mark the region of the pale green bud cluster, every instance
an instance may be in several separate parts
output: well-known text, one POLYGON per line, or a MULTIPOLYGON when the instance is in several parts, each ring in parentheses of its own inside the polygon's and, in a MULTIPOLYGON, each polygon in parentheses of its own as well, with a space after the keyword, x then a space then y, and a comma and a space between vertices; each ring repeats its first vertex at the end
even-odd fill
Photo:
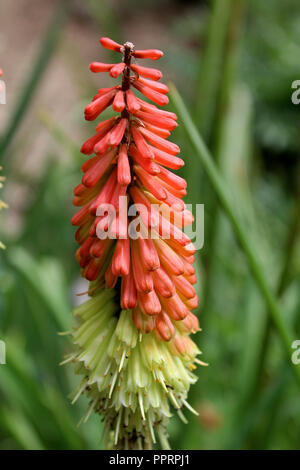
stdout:
MULTIPOLYGON (((83 377, 74 397, 74 402, 84 391, 90 400, 90 406, 83 421, 87 420, 93 410, 103 416, 107 431, 106 440, 108 446, 118 449, 150 448, 158 435, 164 448, 168 447, 165 428, 171 414, 170 403, 177 410, 181 418, 185 421, 181 410, 184 406, 195 412, 186 401, 190 385, 196 381, 196 377, 192 372, 195 362, 202 364, 196 357, 200 352, 194 343, 188 337, 188 353, 181 355, 174 348, 172 342, 162 342, 154 332, 146 334, 139 333, 132 319, 132 311, 120 311, 114 300, 115 291, 111 290, 104 290, 73 311, 79 322, 72 334, 74 342, 77 346, 77 351, 69 356, 65 362, 72 361, 76 364, 76 373, 83 377)), ((180 330, 176 329, 177 339, 185 335, 180 330)))

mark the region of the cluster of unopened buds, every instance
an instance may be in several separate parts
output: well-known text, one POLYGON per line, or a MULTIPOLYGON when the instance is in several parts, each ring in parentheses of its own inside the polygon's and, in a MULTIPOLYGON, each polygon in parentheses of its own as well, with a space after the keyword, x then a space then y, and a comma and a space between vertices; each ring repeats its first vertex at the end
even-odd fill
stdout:
POLYGON ((200 352, 188 335, 199 330, 198 318, 190 311, 197 307, 198 299, 193 285, 197 282, 193 265, 195 249, 182 228, 193 222, 193 216, 186 208, 182 199, 186 194, 186 181, 171 171, 181 168, 185 162, 177 156, 180 147, 166 139, 177 126, 177 116, 134 95, 133 88, 157 105, 163 106, 168 103, 168 87, 158 81, 163 76, 159 70, 135 64, 135 59, 158 59, 164 54, 158 50, 136 50, 131 42, 121 45, 108 38, 100 38, 101 46, 122 54, 122 62, 116 64, 90 63, 91 72, 108 72, 113 79, 122 76, 121 84, 99 90, 85 110, 85 120, 93 121, 110 106, 118 114, 99 123, 95 134, 83 144, 81 152, 91 157, 82 164, 82 182, 74 189, 74 205, 81 207, 73 217, 72 224, 77 226, 76 239, 79 245, 76 255, 82 274, 90 283, 88 292, 91 298, 73 312, 80 322, 71 334, 78 349, 65 360, 76 362, 76 371, 82 378, 74 400, 84 391, 91 400, 85 420, 93 410, 103 415, 107 432, 107 445, 116 448, 150 448, 158 435, 164 448, 168 447, 165 428, 170 414, 170 402, 176 408, 181 418, 186 421, 181 408, 186 407, 194 412, 186 400, 190 385, 197 380, 192 372, 196 363, 205 364, 196 357, 200 352))

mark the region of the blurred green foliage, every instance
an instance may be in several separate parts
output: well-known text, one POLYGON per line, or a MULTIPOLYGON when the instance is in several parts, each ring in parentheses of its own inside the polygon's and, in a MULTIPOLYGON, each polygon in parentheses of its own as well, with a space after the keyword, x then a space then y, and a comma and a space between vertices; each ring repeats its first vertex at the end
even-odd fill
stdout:
MULTIPOLYGON (((148 2, 128 1, 115 10, 108 1, 95 2, 91 0, 79 7, 73 6, 60 23, 54 22, 40 42, 40 52, 31 70, 36 71, 40 62, 45 70, 52 55, 65 45, 65 29, 70 21, 83 15, 89 26, 95 29, 95 42, 101 33, 122 41, 124 34, 123 20, 138 12, 141 17, 151 11, 149 22, 162 15, 168 41, 163 65, 185 99, 199 129, 209 146, 235 201, 234 207, 258 253, 269 283, 277 294, 286 322, 298 332, 300 327, 299 224, 300 216, 299 109, 291 103, 291 82, 299 78, 299 55, 300 9, 298 0, 265 2, 240 0, 201 2, 158 1, 148 2), (49 39, 54 31, 56 40, 49 54, 49 39)), ((15 142, 22 119, 10 129, 3 130, 0 163, 9 155, 9 162, 5 168, 8 180, 13 179, 31 189, 31 199, 23 215, 23 226, 17 236, 11 238, 5 227, 7 214, 1 214, 0 238, 8 248, 0 254, 0 337, 7 345, 7 365, 0 365, 0 449, 100 449, 101 420, 93 415, 86 424, 76 427, 87 404, 83 398, 73 407, 68 397, 77 381, 69 367, 59 367, 62 356, 72 348, 67 337, 57 334, 71 328, 71 311, 77 289, 78 269, 74 256, 76 246, 70 220, 72 213, 72 188, 78 184, 82 157, 79 153, 80 139, 75 135, 70 138, 62 122, 53 121, 49 110, 44 110, 38 118, 56 143, 58 156, 51 149, 47 154, 47 164, 39 178, 23 180, 22 172, 14 163, 22 149, 15 142)), ((259 293, 229 224, 183 129, 180 125, 172 137, 181 146, 186 165, 181 171, 189 186, 188 202, 205 204, 205 247, 197 253, 198 291, 200 297, 199 318, 203 330, 197 340, 210 367, 198 369, 199 381, 191 390, 191 403, 199 411, 199 417, 189 416, 189 425, 183 425, 175 416, 169 425, 170 441, 174 449, 270 448, 297 449, 300 418, 299 388, 292 375, 276 333, 269 324, 267 308, 259 293)), ((28 87, 16 106, 26 116, 41 78, 40 74, 27 80, 28 87)), ((82 107, 75 103, 72 112, 79 121, 85 99, 93 91, 87 76, 82 107)), ((83 78, 88 74, 87 62, 76 64, 76 75, 83 78)), ((74 64, 69 61, 70 73, 74 75, 74 64)), ((87 124, 82 124, 86 133, 91 131, 87 124)))

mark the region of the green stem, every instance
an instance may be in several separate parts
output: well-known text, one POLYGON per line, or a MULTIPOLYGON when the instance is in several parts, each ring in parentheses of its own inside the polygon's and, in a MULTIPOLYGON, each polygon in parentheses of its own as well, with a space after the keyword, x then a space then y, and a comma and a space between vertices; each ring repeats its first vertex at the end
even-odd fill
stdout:
MULTIPOLYGON (((270 392, 263 393, 259 388, 262 382, 262 376, 265 369, 265 364, 271 336, 272 328, 272 322, 269 315, 265 322, 262 338, 258 345, 255 355, 256 359, 253 370, 253 374, 248 374, 248 378, 250 375, 250 383, 248 383, 246 396, 239 400, 240 404, 236 407, 237 411, 237 415, 232 427, 233 433, 237 442, 242 443, 241 435, 243 434, 245 442, 249 436, 254 448, 260 443, 261 448, 268 448, 272 433, 271 432, 277 416, 277 409, 280 404, 287 385, 286 380, 280 380, 280 388, 276 399, 268 409, 264 408, 257 412, 254 412, 257 406, 257 402, 264 399, 263 397, 270 392), (246 416, 256 416, 256 422, 241 434, 240 416, 247 406, 248 410, 246 416), (266 416, 267 412, 269 413, 267 423, 264 427, 262 432, 257 436, 257 431, 253 433, 253 426, 258 422, 261 415, 266 416), (262 396, 262 398, 256 398, 262 396)), ((291 261, 293 257, 297 239, 300 229, 300 190, 298 183, 294 210, 292 215, 292 219, 288 229, 284 252, 285 254, 281 271, 277 285, 277 298, 282 297, 288 285, 291 261)), ((278 374, 279 379, 287 371, 284 363, 278 374)), ((297 171, 298 181, 300 176, 300 164, 297 171)), ((268 389, 274 389, 273 382, 268 389)), ((295 330, 298 331, 297 325, 294 325, 295 330)), ((296 307, 295 312, 300 311, 296 307)), ((263 318, 261 311, 261 318, 263 318)))
POLYGON ((248 239, 247 234, 232 208, 231 198, 230 198, 227 187, 222 178, 215 164, 211 155, 193 122, 191 117, 183 101, 175 87, 171 84, 170 91, 171 99, 187 134, 187 135, 193 146, 197 156, 203 166, 212 185, 217 195, 223 210, 228 218, 231 224, 237 239, 241 246, 246 257, 254 279, 267 305, 269 313, 280 337, 287 356, 289 365, 293 368, 296 377, 300 385, 300 368, 293 364, 290 359, 292 342, 295 335, 291 334, 290 329, 283 320, 281 312, 274 295, 270 289, 266 279, 266 275, 255 252, 248 239))
MULTIPOLYGON (((300 188, 299 184, 300 176, 300 165, 299 163, 297 174, 297 191, 294 210, 292 216, 292 218, 287 235, 284 251, 285 255, 281 272, 277 286, 277 298, 282 297, 288 285, 291 264, 296 246, 298 235, 300 231, 300 188)), ((272 330, 272 322, 270 317, 268 316, 266 324, 262 342, 258 356, 260 358, 256 368, 256 379, 254 384, 253 384, 251 396, 252 402, 254 402, 258 392, 259 387, 261 383, 263 372, 265 367, 265 363, 270 342, 272 330)), ((275 417, 275 407, 272 412, 275 417)))
MULTIPOLYGON (((226 22, 227 27, 226 42, 222 67, 222 85, 219 94, 217 106, 218 110, 216 114, 216 130, 214 134, 215 150, 214 152, 215 160, 222 173, 226 162, 224 159, 224 142, 226 142, 226 136, 228 124, 229 110, 232 93, 235 83, 235 75, 239 46, 239 41, 243 15, 243 1, 239 0, 232 0, 226 3, 226 10, 224 14, 229 17, 226 22)), ((216 261, 216 254, 218 242, 218 235, 220 231, 221 223, 221 219, 217 201, 215 194, 211 194, 209 207, 211 223, 208 226, 209 251, 206 257, 206 273, 203 304, 202 305, 202 324, 203 324, 213 293, 213 288, 214 268, 216 261)))
MULTIPOLYGON (((280 298, 284 293, 288 285, 291 263, 296 248, 298 235, 300 231, 300 165, 298 163, 296 185, 297 183, 297 191, 294 210, 288 232, 284 251, 285 255, 282 268, 277 287, 277 297, 280 298)), ((255 386, 256 391, 260 384, 262 375, 264 368, 266 356, 271 336, 272 328, 272 323, 270 317, 268 317, 262 343, 260 356, 261 360, 258 365, 257 374, 257 378, 255 386)))
POLYGON ((284 252, 286 253, 281 274, 278 286, 278 295, 282 295, 287 286, 289 282, 289 278, 291 265, 292 260, 294 256, 298 238, 300 231, 300 161, 297 166, 296 188, 297 188, 295 200, 295 205, 290 226, 290 229, 287 236, 286 244, 284 252))
MULTIPOLYGON (((229 434, 229 440, 225 448, 228 449, 240 449, 246 448, 244 444, 247 440, 247 437, 260 421, 262 416, 265 416, 268 410, 271 410, 271 414, 273 413, 273 409, 279 404, 282 397, 282 394, 291 376, 290 370, 286 368, 285 363, 280 367, 280 372, 266 392, 258 398, 252 408, 243 418, 243 420, 239 420, 239 426, 235 433, 229 434)), ((261 448, 266 450, 266 444, 260 446, 261 448)), ((261 443, 261 439, 257 441, 261 443)), ((257 445, 253 448, 257 449, 257 445)))
POLYGON ((216 106, 218 90, 222 75, 221 65, 222 63, 227 26, 232 0, 225 2, 222 0, 213 0, 208 31, 207 39, 201 62, 199 73, 197 109, 197 121, 201 132, 206 140, 210 134, 216 106))
POLYGON ((59 2, 58 6, 50 25, 42 42, 37 59, 27 82, 8 124, 7 128, 0 140, 0 160, 3 160, 11 142, 23 119, 39 83, 54 52, 58 43, 61 31, 67 17, 67 13, 69 10, 69 0, 63 2, 59 2))
POLYGON ((81 165, 82 163, 82 154, 81 154, 77 144, 73 141, 71 137, 67 135, 63 128, 57 124, 57 122, 52 114, 45 109, 44 109, 39 112, 38 116, 42 124, 48 131, 57 142, 61 145, 63 149, 68 151, 72 157, 72 160, 81 165))
POLYGON ((239 54, 238 55, 239 49, 244 7, 244 0, 231 0, 230 16, 228 26, 228 32, 226 40, 226 47, 224 53, 222 76, 222 85, 218 102, 215 139, 216 145, 214 150, 214 154, 218 162, 222 154, 223 136, 225 131, 224 126, 224 119, 227 114, 230 102, 231 94, 235 82, 236 70, 236 66, 239 54))

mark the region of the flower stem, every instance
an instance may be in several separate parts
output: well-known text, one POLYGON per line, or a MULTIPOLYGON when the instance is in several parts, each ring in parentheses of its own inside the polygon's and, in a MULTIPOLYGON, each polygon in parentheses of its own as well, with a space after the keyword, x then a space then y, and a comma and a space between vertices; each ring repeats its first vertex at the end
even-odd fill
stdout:
POLYGON ((182 123, 189 139, 195 150, 197 156, 203 166, 212 185, 217 195, 223 210, 228 218, 231 224, 237 239, 241 246, 246 257, 254 279, 268 307, 269 313, 275 326, 289 360, 288 362, 293 369, 297 379, 300 385, 300 369, 290 361, 291 350, 291 346, 294 336, 284 321, 276 299, 266 280, 266 276, 255 251, 248 238, 247 234, 232 207, 231 199, 228 192, 227 187, 217 168, 211 155, 193 122, 191 117, 183 101, 174 85, 170 85, 170 93, 171 99, 182 123))
POLYGON ((201 62, 201 66, 199 72, 197 108, 197 121, 202 134, 206 140, 210 136, 212 123, 216 107, 218 90, 222 75, 222 58, 223 58, 228 21, 232 0, 225 2, 221 0, 214 0, 212 6, 205 48, 201 62))
MULTIPOLYGON (((243 17, 243 2, 240 0, 231 0, 227 5, 226 17, 228 16, 226 24, 228 29, 224 35, 226 46, 223 51, 223 61, 221 69, 222 81, 216 102, 216 114, 215 119, 216 123, 214 132, 212 132, 213 151, 214 159, 222 174, 224 174, 226 162, 224 161, 224 142, 226 142, 226 135, 230 113, 230 106, 235 85, 236 65, 239 54, 239 48, 243 17)), ((215 194, 211 194, 209 208, 211 222, 208 227, 207 234, 207 238, 210 242, 207 258, 205 261, 207 275, 205 281, 203 306, 202 309, 204 320, 213 294, 213 286, 214 268, 216 261, 216 254, 222 220, 220 214, 217 198, 215 194)))
MULTIPOLYGON (((278 281, 276 292, 278 298, 281 298, 289 285, 289 279, 291 263, 295 250, 300 229, 300 164, 298 164, 297 171, 297 192, 295 196, 295 205, 287 235, 284 252, 285 254, 280 275, 278 281)), ((253 398, 254 396, 254 392, 257 392, 260 385, 265 365, 265 360, 269 346, 273 326, 270 317, 268 317, 262 342, 260 354, 261 359, 257 365, 256 381, 254 387, 253 398)))

